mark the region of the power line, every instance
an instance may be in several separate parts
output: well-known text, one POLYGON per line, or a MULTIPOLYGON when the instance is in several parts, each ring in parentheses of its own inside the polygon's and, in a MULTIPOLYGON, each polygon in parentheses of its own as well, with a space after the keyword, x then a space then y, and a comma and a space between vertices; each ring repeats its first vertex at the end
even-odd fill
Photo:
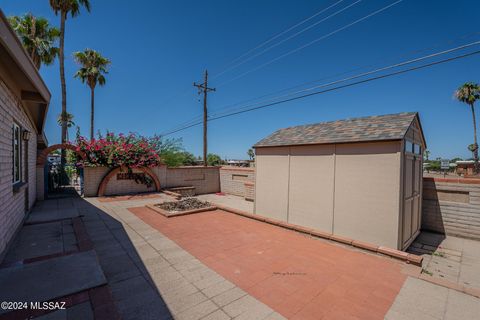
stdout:
POLYGON ((253 72, 263 68, 279 60, 308 47, 335 34, 340 32, 361 22, 386 10, 402 2, 404 0, 398 0, 363 17, 320 37, 306 44, 296 48, 292 50, 266 62, 235 77, 221 83, 216 86, 219 87, 223 86, 231 82, 239 79, 253 72))
MULTIPOLYGON (((383 71, 396 68, 417 62, 432 58, 437 56, 446 54, 468 48, 480 44, 480 41, 476 41, 471 43, 460 46, 442 51, 424 56, 399 63, 384 67, 373 70, 356 75, 324 84, 305 89, 295 92, 288 94, 289 95, 297 94, 303 92, 309 91, 320 88, 325 87, 331 86, 339 83, 344 82, 362 77, 383 71)), ((276 99, 284 97, 285 96, 281 96, 276 99)))
MULTIPOLYGON (((227 64, 223 70, 211 77, 211 81, 216 78, 235 67, 228 67, 232 64, 251 53, 278 38, 305 23, 332 8, 343 2, 345 0, 339 0, 333 4, 317 12, 311 16, 290 27, 283 31, 279 33, 253 48, 238 57, 234 59, 228 64, 227 64)), ((183 97, 190 93, 190 89, 189 89, 179 91, 175 94, 166 99, 162 104, 166 104, 176 98, 183 97)))
MULTIPOLYGON (((292 54, 321 40, 345 29, 385 10, 403 1, 404 0, 399 0, 391 4, 347 25, 309 43, 299 48, 297 48, 266 63, 244 73, 234 78, 222 83, 217 86, 222 86, 240 78, 250 73, 258 70, 288 55, 292 54)), ((230 64, 237 60, 262 47, 272 41, 319 15, 332 8, 344 1, 345 0, 340 0, 326 8, 305 19, 284 31, 271 38, 240 56, 232 61, 230 64)), ((166 100, 163 104, 165 104, 176 98, 186 96, 190 90, 186 90, 177 93, 166 100)), ((292 36, 295 36, 304 31, 332 16, 331 15, 321 20, 313 25, 302 30, 292 36)), ((335 15, 347 9, 361 1, 359 0, 335 13, 332 15, 335 15)), ((212 78, 215 78, 228 71, 224 70, 212 78)), ((287 40, 284 39, 281 43, 287 40)), ((186 123, 192 122, 191 120, 186 123)), ((273 47, 269 47, 268 50, 273 47)), ((290 37, 286 39, 290 39, 290 37)))
POLYGON ((229 63, 228 63, 224 69, 213 76, 212 79, 219 77, 219 76, 227 71, 228 66, 232 64, 265 45, 278 38, 299 26, 307 22, 321 14, 334 7, 344 1, 345 0, 340 0, 335 3, 319 11, 313 15, 288 28, 285 30, 268 39, 267 40, 251 49, 234 59, 229 63))
MULTIPOLYGON (((374 77, 357 81, 352 83, 342 85, 331 88, 302 95, 254 107, 249 108, 247 109, 229 113, 224 115, 216 116, 209 118, 209 121, 212 121, 236 115, 280 104, 297 100, 304 98, 329 92, 338 90, 373 81, 406 73, 421 69, 422 69, 464 58, 475 55, 480 53, 480 49, 472 52, 457 56, 444 59, 437 61, 414 67, 413 67, 374 77)), ((180 129, 166 133, 162 136, 170 135, 177 132, 182 131, 197 125, 202 124, 199 122, 180 129)))
MULTIPOLYGON (((463 49, 480 44, 480 41, 477 41, 459 46, 424 56, 412 59, 391 65, 379 68, 335 81, 294 92, 290 92, 284 95, 276 96, 271 99, 264 101, 260 101, 253 104, 238 108, 232 108, 234 107, 248 102, 253 101, 287 91, 290 91, 296 88, 304 86, 311 83, 315 83, 333 77, 351 72, 349 71, 338 74, 313 81, 311 81, 289 88, 280 90, 276 92, 268 94, 255 98, 247 100, 231 105, 226 108, 221 108, 220 110, 216 110, 217 114, 228 113, 230 109, 236 110, 256 105, 262 103, 266 103, 275 101, 281 98, 290 96, 307 91, 311 91, 311 90, 329 86, 375 73, 414 63, 417 62, 463 49)), ((187 126, 195 122, 199 118, 197 117, 185 123, 170 129, 170 131, 187 126)), ((461 36, 460 40, 473 35, 477 35, 480 33, 476 32, 461 36)), ((417 50, 413 52, 423 52, 432 49, 430 48, 427 49, 417 50)), ((359 70, 364 68, 361 67, 351 71, 359 70)), ((454 43, 453 39, 447 43, 454 43)), ((437 44, 434 48, 438 46, 437 44)))
MULTIPOLYGON (((321 23, 347 10, 357 4, 363 0, 358 0, 353 3, 335 12, 320 20, 289 36, 269 46, 261 51, 226 69, 211 78, 214 79, 227 72, 234 69, 259 56, 274 48, 287 41, 307 31, 321 23)), ((322 13, 340 2, 338 2, 333 5, 325 9, 321 13, 322 13)))

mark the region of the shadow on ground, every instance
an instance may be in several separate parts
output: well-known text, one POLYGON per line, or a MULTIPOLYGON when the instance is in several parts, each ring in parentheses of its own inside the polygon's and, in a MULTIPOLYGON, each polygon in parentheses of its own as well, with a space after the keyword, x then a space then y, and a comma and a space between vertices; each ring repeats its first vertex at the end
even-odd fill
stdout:
MULTIPOLYGON (((74 192, 65 192, 59 197, 37 202, 9 249, 0 267, 0 289, 5 294, 9 293, 11 301, 21 301, 26 292, 32 302, 58 300, 66 299, 82 292, 92 292, 90 287, 85 287, 85 275, 76 277, 73 273, 78 272, 78 263, 85 252, 74 229, 74 221, 79 215, 94 249, 87 251, 95 257, 89 263, 96 263, 101 267, 88 265, 101 272, 91 284, 96 285, 105 277, 115 305, 122 319, 171 319, 172 315, 157 289, 151 277, 165 262, 147 254, 141 256, 134 244, 136 240, 138 249, 142 251, 142 238, 131 230, 127 231, 123 224, 103 210, 80 197, 74 192), (17 300, 12 296, 13 284, 7 281, 14 275, 28 270, 37 276, 20 280, 14 287, 19 296, 17 300), (55 274, 56 281, 52 281, 51 267, 61 262, 65 266, 55 274)), ((81 314, 82 319, 93 319, 95 304, 90 294, 90 312, 87 307, 81 314)), ((63 319, 78 319, 79 313, 71 312, 75 306, 66 310, 54 312, 58 315, 63 312, 63 319)), ((106 313, 104 319, 110 319, 106 313)), ((96 319, 99 313, 95 312, 96 319)), ((4 316, 10 316, 7 312, 4 316)))

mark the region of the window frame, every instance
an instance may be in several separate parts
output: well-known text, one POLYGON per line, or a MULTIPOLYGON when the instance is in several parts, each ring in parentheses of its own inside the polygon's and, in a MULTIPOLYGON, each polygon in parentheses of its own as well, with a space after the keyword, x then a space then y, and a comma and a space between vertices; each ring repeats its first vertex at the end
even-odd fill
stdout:
POLYGON ((12 154, 13 164, 12 162, 13 167, 12 174, 13 172, 12 179, 12 183, 17 184, 22 182, 22 145, 21 140, 22 142, 22 131, 21 127, 18 123, 14 122, 12 128, 12 148, 13 146, 12 154), (17 164, 17 157, 18 159, 18 167, 17 164), (18 146, 18 149, 15 147, 18 146))

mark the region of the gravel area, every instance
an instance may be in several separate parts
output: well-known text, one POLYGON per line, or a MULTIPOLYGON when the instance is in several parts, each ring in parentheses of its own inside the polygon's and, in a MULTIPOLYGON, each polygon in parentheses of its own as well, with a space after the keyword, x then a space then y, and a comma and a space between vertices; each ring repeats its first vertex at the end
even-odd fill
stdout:
POLYGON ((205 201, 201 201, 195 198, 187 198, 177 201, 171 201, 158 204, 155 205, 155 206, 167 211, 175 212, 182 211, 204 208, 212 206, 209 202, 205 201))

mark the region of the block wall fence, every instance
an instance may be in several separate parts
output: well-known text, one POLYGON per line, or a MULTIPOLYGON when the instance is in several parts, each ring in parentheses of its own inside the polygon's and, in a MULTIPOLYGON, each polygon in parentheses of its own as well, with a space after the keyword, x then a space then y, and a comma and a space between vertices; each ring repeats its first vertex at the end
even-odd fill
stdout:
POLYGON ((221 191, 227 194, 237 195, 245 198, 246 200, 253 201, 254 197, 255 168, 230 167, 220 167, 220 177, 221 191))
MULTIPOLYGON (((159 180, 161 189, 168 188, 190 186, 195 187, 196 194, 215 193, 220 191, 220 182, 219 167, 181 167, 169 168, 165 166, 151 168, 151 170, 159 180)), ((150 192, 155 191, 155 185, 148 187, 143 184, 138 184, 133 180, 117 180, 117 175, 114 175, 107 183, 105 191, 105 195, 118 195, 136 193, 150 192)), ((105 167, 84 167, 84 195, 87 197, 97 196, 102 179, 111 171, 111 168, 105 167)), ((140 170, 134 169, 133 173, 141 172, 140 170)))
POLYGON ((473 179, 431 178, 425 177, 423 185, 422 225, 422 229, 471 239, 480 240, 480 179, 473 179))

